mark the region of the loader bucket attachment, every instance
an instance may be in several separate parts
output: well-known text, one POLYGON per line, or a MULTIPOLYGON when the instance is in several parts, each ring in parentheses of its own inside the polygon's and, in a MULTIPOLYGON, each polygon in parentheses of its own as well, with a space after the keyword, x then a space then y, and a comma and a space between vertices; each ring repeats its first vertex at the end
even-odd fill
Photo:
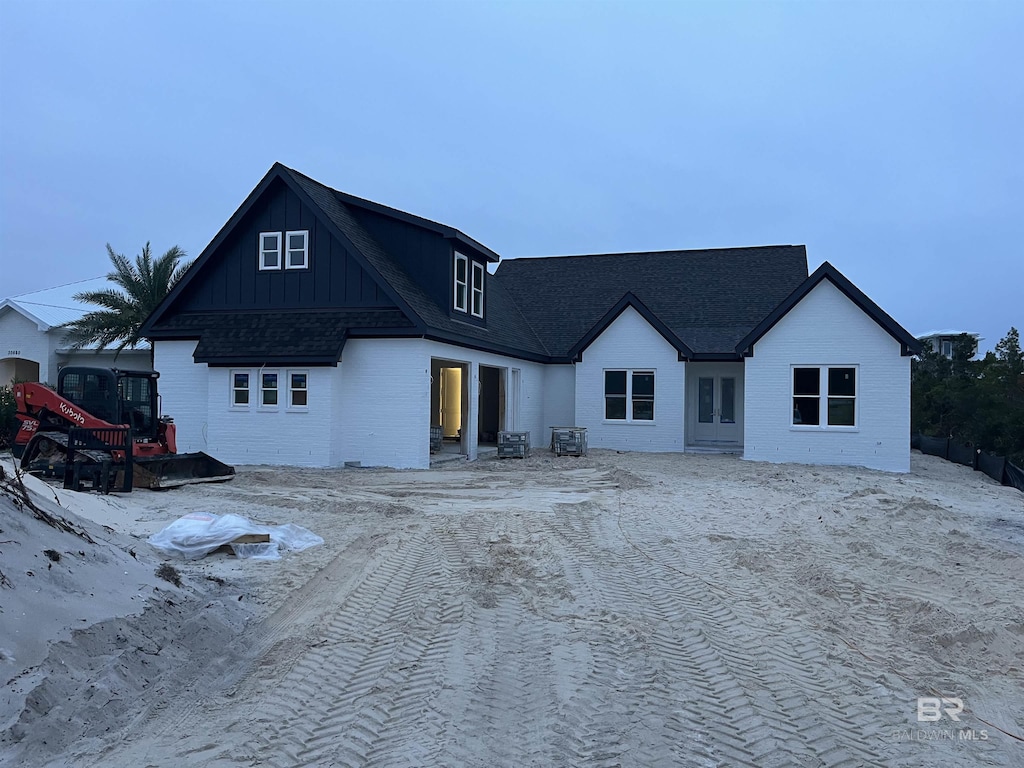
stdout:
POLYGON ((202 452, 184 454, 169 454, 158 456, 135 458, 133 469, 135 487, 142 487, 158 490, 167 489, 195 483, 221 482, 233 479, 235 472, 234 468, 219 461, 202 452))

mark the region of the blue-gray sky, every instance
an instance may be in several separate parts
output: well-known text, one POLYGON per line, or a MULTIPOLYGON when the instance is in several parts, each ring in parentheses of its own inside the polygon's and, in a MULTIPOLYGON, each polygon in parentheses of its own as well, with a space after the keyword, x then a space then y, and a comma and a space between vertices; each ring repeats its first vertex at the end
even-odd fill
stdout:
POLYGON ((105 243, 131 256, 149 239, 158 252, 176 244, 197 256, 273 163, 279 160, 329 185, 455 226, 507 257, 794 243, 807 244, 811 268, 828 259, 913 333, 947 327, 981 332, 989 349, 1013 325, 1024 326, 1024 142, 1024 2, 500 2, 23 2, 0 0, 0 297, 106 273, 105 243))

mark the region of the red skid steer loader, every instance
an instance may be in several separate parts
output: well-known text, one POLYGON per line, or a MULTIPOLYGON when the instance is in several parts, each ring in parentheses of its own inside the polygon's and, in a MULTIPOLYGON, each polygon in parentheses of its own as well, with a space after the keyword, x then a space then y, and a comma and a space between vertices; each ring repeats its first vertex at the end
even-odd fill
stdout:
POLYGON ((69 452, 76 463, 76 473, 83 466, 111 468, 132 479, 129 485, 163 489, 194 483, 227 481, 235 475, 235 469, 201 452, 177 454, 173 419, 159 415, 158 373, 104 368, 69 366, 59 370, 57 391, 38 383, 15 384, 16 415, 21 423, 14 442, 13 453, 26 471, 66 477, 65 470, 69 452), (131 473, 124 472, 128 455, 131 459, 131 473), (130 433, 132 442, 127 446, 124 441, 130 433))

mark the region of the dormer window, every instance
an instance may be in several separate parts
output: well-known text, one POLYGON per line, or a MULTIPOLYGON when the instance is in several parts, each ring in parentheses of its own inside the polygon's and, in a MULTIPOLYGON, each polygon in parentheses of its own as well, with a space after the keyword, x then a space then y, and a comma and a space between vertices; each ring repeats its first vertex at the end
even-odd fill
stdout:
POLYGON ((459 311, 464 312, 468 312, 468 282, 469 260, 465 255, 459 253, 455 253, 454 258, 454 308, 459 311))
POLYGON ((287 250, 285 266, 286 269, 303 269, 308 268, 309 264, 308 259, 308 231, 289 231, 285 234, 287 246, 287 250))
POLYGON ((484 285, 485 269, 483 265, 474 261, 472 264, 472 307, 471 311, 474 316, 482 319, 484 315, 484 285))
POLYGON ((281 265, 282 238, 280 232, 262 232, 260 236, 259 270, 275 270, 280 269, 281 265))

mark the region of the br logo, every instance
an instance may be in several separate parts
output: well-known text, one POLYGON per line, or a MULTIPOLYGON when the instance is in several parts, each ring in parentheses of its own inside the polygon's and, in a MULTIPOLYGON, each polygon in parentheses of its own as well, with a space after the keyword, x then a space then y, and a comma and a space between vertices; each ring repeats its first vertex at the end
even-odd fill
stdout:
POLYGON ((959 715, 965 709, 961 698, 931 697, 918 697, 917 702, 917 721, 922 722, 933 722, 940 721, 944 715, 957 722, 961 721, 959 715))

